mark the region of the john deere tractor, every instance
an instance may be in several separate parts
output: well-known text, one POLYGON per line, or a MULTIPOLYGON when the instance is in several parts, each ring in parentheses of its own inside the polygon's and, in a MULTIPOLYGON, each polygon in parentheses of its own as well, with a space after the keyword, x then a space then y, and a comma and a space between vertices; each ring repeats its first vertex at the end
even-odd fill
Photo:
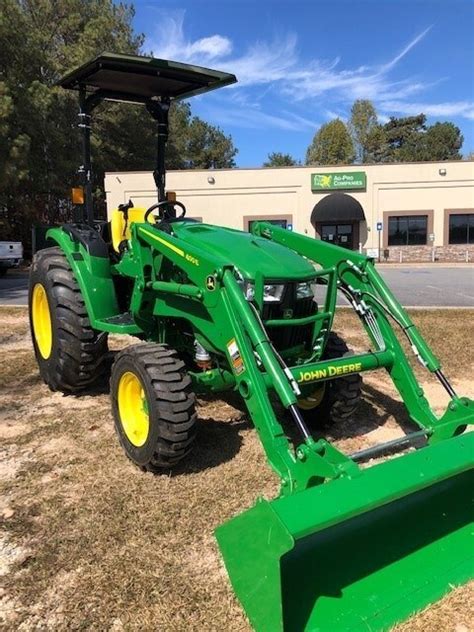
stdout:
POLYGON ((51 389, 77 394, 101 381, 108 365, 107 334, 130 334, 142 341, 117 353, 111 370, 110 391, 117 436, 127 456, 143 470, 166 473, 189 453, 196 438, 195 393, 235 391, 245 403, 270 465, 281 479, 281 492, 275 500, 258 499, 255 506, 218 527, 216 535, 232 584, 254 628, 260 631, 384 630, 470 578, 473 568, 470 534, 473 454, 474 401, 457 395, 421 334, 378 274, 372 258, 262 222, 255 223, 250 234, 187 219, 185 205, 165 190, 165 153, 171 102, 234 83, 234 75, 160 59, 104 54, 65 76, 59 84, 79 93, 79 124, 83 139, 81 220, 48 230, 50 247, 36 253, 31 270, 29 308, 34 349, 42 378, 51 389), (90 132, 92 110, 105 100, 143 104, 157 123, 156 203, 145 210, 125 200, 105 224, 94 220, 91 184, 90 132), (325 424, 349 420, 360 399, 362 371, 383 370, 390 376, 417 430, 399 439, 348 455, 320 436, 325 424), (370 348, 363 354, 351 354, 343 339, 332 331, 338 292, 349 300, 370 340, 370 348), (441 382, 451 400, 441 417, 432 411, 393 328, 407 338, 414 357, 441 382), (361 464, 391 452, 392 458, 368 467, 361 464), (324 298, 315 300, 316 288, 324 298))

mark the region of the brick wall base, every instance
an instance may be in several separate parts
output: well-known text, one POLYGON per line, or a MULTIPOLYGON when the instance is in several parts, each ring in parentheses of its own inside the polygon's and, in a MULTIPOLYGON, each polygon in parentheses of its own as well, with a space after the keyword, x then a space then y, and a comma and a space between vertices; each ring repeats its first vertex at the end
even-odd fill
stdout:
POLYGON ((381 261, 386 261, 395 263, 424 262, 433 262, 433 249, 435 262, 474 262, 474 245, 465 245, 467 246, 460 245, 438 246, 434 247, 428 246, 393 246, 388 248, 389 252, 389 259, 384 259, 384 249, 381 250, 381 261))

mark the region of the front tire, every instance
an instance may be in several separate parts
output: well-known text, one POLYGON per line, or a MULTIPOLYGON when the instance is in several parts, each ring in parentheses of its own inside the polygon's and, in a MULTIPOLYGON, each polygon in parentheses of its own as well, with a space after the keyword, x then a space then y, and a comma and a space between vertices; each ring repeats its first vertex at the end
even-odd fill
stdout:
MULTIPOLYGON (((329 424, 341 422, 350 417, 356 410, 360 402, 362 393, 362 378, 360 374, 356 373, 341 376, 336 379, 328 380, 318 385, 311 397, 306 397, 300 401, 300 407, 306 420, 310 424, 329 424)), ((334 359, 353 355, 345 341, 332 331, 329 335, 328 340, 322 359, 334 359)))
POLYGON ((110 386, 113 416, 117 433, 121 444, 128 457, 137 465, 146 471, 159 472, 174 466, 188 454, 195 439, 196 429, 195 397, 191 389, 191 379, 184 369, 185 365, 178 357, 174 350, 163 344, 144 343, 127 348, 118 354, 112 368, 110 386))
POLYGON ((36 357, 41 377, 51 390, 71 393, 80 391, 96 384, 104 374, 107 349, 107 333, 95 331, 91 326, 80 290, 65 256, 59 246, 41 250, 35 254, 31 268, 29 290, 29 310, 30 328, 36 357))

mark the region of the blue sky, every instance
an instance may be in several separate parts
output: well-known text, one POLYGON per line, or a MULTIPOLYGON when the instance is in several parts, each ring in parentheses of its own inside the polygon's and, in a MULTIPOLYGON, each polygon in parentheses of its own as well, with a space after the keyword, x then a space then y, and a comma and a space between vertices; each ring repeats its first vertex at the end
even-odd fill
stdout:
POLYGON ((146 35, 144 50, 159 57, 198 64, 236 74, 239 84, 191 99, 193 112, 231 134, 238 149, 237 164, 242 167, 260 166, 270 151, 286 152, 303 161, 306 149, 320 125, 337 116, 346 119, 355 98, 368 98, 374 102, 382 123, 390 116, 404 116, 424 112, 430 122, 450 120, 460 127, 464 136, 463 154, 474 150, 474 2, 470 0, 327 0, 323 2, 318 0, 135 0, 135 28, 146 35))

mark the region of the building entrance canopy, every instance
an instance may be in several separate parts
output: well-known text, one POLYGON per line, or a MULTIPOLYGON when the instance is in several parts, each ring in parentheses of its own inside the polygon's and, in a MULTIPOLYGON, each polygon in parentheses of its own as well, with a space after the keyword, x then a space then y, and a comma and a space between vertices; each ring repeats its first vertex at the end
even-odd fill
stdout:
POLYGON ((326 196, 317 203, 314 208, 311 215, 311 223, 314 228, 318 224, 330 222, 335 223, 339 223, 359 221, 364 221, 365 217, 363 209, 361 205, 356 199, 349 195, 342 193, 335 193, 326 196))

